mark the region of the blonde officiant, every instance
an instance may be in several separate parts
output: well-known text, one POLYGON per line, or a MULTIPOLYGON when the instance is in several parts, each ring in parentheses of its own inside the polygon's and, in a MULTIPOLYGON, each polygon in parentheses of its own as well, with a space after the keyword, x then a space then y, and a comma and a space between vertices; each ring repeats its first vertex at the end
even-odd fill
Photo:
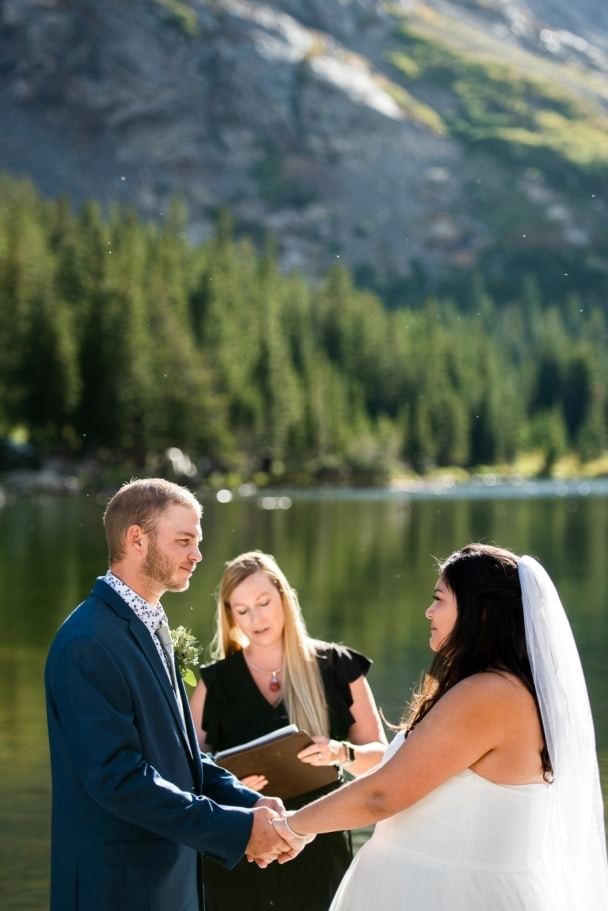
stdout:
MULTIPOLYGON (((202 751, 213 753, 234 747, 292 723, 311 734, 313 742, 297 755, 300 760, 313 766, 334 765, 340 770, 335 783, 285 802, 293 810, 344 783, 343 770, 356 777, 379 763, 386 749, 386 739, 374 698, 366 678, 372 661, 352 648, 311 638, 307 632, 297 595, 272 556, 256 550, 238 556, 228 563, 219 585, 213 663, 201 669, 201 678, 191 698, 191 708, 202 751)), ((319 836, 292 862, 262 869, 244 860, 229 872, 206 858, 204 864, 205 901, 208 911, 237 907, 242 911, 306 911, 327 909, 343 875, 353 858, 349 833, 339 832, 319 836)), ((243 779, 248 786, 262 791, 268 782, 262 773, 243 779)))

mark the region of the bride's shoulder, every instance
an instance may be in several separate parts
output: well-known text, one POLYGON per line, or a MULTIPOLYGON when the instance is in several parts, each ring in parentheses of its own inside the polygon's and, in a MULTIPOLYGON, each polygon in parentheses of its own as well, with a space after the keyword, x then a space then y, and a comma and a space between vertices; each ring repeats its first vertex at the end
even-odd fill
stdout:
POLYGON ((525 685, 515 674, 497 669, 489 669, 482 672, 473 674, 465 678, 458 683, 441 698, 440 703, 444 698, 453 703, 465 704, 472 708, 477 708, 486 705, 494 709, 499 708, 505 710, 511 706, 515 708, 523 701, 529 700, 531 695, 525 685))

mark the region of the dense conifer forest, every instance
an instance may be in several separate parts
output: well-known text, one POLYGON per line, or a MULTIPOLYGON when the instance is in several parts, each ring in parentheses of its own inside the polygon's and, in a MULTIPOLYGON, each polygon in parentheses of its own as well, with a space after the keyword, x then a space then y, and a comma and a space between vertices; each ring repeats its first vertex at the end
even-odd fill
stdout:
POLYGON ((303 484, 321 481, 380 483, 399 473, 510 464, 523 452, 541 453, 540 472, 547 473, 566 452, 585 462, 600 457, 607 447, 608 385, 606 311, 574 295, 562 300, 544 300, 532 272, 518 276, 517 291, 507 300, 494 301, 480 275, 471 275, 452 296, 442 294, 388 307, 378 295, 357 287, 351 274, 339 264, 313 285, 300 274, 281 274, 270 240, 261 255, 249 239, 236 237, 227 216, 219 214, 214 237, 198 246, 187 240, 178 203, 160 224, 145 221, 126 209, 103 213, 95 202, 74 213, 66 199, 43 200, 28 182, 0 177, 0 434, 21 433, 43 453, 93 459, 98 463, 158 467, 165 451, 174 446, 188 455, 200 473, 303 484))

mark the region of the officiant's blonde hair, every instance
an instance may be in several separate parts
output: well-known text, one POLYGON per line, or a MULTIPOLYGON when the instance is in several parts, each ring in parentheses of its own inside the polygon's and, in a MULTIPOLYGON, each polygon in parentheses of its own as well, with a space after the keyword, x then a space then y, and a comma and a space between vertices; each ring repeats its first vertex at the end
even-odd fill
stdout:
POLYGON ((317 640, 311 638, 308 634, 296 591, 292 588, 272 555, 256 550, 243 553, 228 562, 218 588, 217 597, 216 631, 211 647, 212 654, 215 659, 222 659, 245 648, 248 641, 235 622, 231 608, 230 599, 235 588, 248 577, 258 571, 267 576, 279 593, 282 602, 284 618, 283 641, 284 647, 282 684, 284 700, 290 721, 311 734, 329 736, 329 721, 327 703, 316 655, 317 640))

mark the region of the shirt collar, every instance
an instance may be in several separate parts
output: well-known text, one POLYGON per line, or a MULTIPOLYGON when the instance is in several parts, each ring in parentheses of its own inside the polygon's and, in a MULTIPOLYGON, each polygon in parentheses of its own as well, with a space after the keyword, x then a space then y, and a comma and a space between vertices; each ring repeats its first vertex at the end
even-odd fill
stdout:
POLYGON ((140 621, 147 627, 151 634, 154 634, 159 627, 164 621, 168 626, 168 620, 164 610, 160 604, 153 605, 148 602, 139 595, 109 570, 108 569, 103 579, 125 602, 133 611, 140 621))

